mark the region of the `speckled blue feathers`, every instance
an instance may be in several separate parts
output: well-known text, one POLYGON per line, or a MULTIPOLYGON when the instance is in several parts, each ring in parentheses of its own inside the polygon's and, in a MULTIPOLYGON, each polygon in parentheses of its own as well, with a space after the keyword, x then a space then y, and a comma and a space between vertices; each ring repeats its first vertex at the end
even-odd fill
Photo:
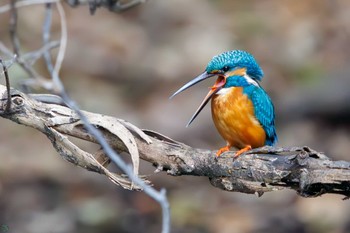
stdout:
POLYGON ((216 70, 222 70, 224 66, 228 66, 231 69, 242 68, 246 68, 247 70, 247 74, 251 77, 259 81, 261 81, 261 80, 263 76, 264 75, 262 70, 258 64, 253 56, 249 53, 245 51, 239 50, 232 50, 234 51, 229 51, 225 52, 213 57, 211 61, 207 64, 206 71, 210 73, 211 71, 216 70))
POLYGON ((255 116, 258 120, 262 126, 265 131, 266 135, 266 139, 265 144, 271 146, 273 146, 277 141, 277 135, 275 129, 274 121, 275 117, 273 104, 270 98, 266 92, 260 86, 251 85, 243 87, 244 93, 250 98, 253 104, 255 116))

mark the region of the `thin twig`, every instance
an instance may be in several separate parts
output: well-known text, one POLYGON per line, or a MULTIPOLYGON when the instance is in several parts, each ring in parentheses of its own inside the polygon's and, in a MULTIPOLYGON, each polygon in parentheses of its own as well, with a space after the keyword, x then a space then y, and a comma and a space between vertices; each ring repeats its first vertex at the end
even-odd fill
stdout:
MULTIPOLYGON (((59 76, 59 72, 64 59, 67 43, 67 26, 65 13, 60 1, 40 0, 30 0, 23 2, 16 2, 15 0, 11 0, 11 5, 0 7, 0 13, 11 10, 10 32, 15 54, 17 54, 17 61, 28 74, 32 77, 37 77, 36 72, 27 61, 21 57, 20 50, 20 45, 17 34, 17 8, 20 7, 35 4, 56 2, 61 24, 61 35, 59 52, 58 53, 55 66, 53 67, 50 51, 52 51, 48 45, 50 42, 50 35, 52 15, 52 11, 50 3, 46 5, 46 12, 45 23, 43 26, 43 37, 44 45, 41 50, 41 53, 44 54, 45 61, 51 77, 51 82, 52 86, 42 86, 45 88, 58 94, 62 98, 66 105, 70 107, 79 116, 87 131, 93 136, 113 162, 125 173, 134 184, 142 188, 144 192, 160 204, 162 211, 163 222, 162 227, 162 232, 166 233, 170 232, 170 215, 169 204, 167 199, 165 189, 158 191, 147 184, 140 178, 134 174, 132 167, 122 160, 119 156, 111 147, 102 135, 100 131, 90 124, 86 116, 81 111, 77 105, 68 95, 59 76)), ((11 95, 7 97, 10 99, 11 95)))
POLYGON ((20 47, 20 43, 18 38, 17 35, 17 27, 18 17, 17 10, 15 6, 16 2, 16 0, 11 0, 10 4, 11 8, 9 9, 11 9, 10 16, 11 14, 10 21, 10 28, 9 26, 10 35, 13 46, 13 50, 15 55, 19 56, 20 47))
POLYGON ((104 138, 100 131, 90 124, 86 116, 82 113, 80 109, 73 100, 69 98, 66 92, 63 90, 59 95, 70 108, 76 112, 82 122, 83 122, 86 129, 96 140, 110 159, 129 177, 132 182, 141 187, 145 193, 159 203, 162 209, 162 233, 170 233, 170 213, 169 204, 166 195, 166 190, 162 189, 158 191, 148 185, 141 179, 133 173, 132 167, 124 162, 120 157, 111 147, 104 138))
POLYGON ((17 34, 17 24, 18 18, 16 6, 16 0, 11 0, 10 7, 11 13, 10 24, 10 28, 9 28, 11 40, 13 46, 13 50, 16 57, 18 63, 25 71, 32 78, 38 78, 39 76, 35 70, 28 64, 26 62, 21 56, 20 51, 20 43, 17 34))
POLYGON ((146 0, 130 0, 129 2, 125 3, 121 3, 121 1, 117 1, 114 6, 109 9, 112 11, 124 11, 131 8, 144 2, 146 0))
POLYGON ((22 56, 23 59, 27 60, 29 65, 32 65, 39 59, 43 56, 45 56, 45 52, 48 50, 51 50, 59 47, 59 41, 50 41, 50 42, 46 44, 40 48, 31 52, 24 54, 22 56))
MULTIPOLYGON (((37 4, 53 3, 61 1, 62 0, 25 0, 27 1, 22 1, 16 2, 16 3, 14 7, 17 8, 29 6, 37 4)), ((0 14, 11 10, 11 6, 12 5, 8 4, 1 7, 0 8, 0 14)))
MULTIPOLYGON (((121 3, 121 1, 114 1, 114 4, 111 4, 112 0, 106 0, 100 1, 97 3, 93 2, 90 0, 69 0, 66 2, 70 5, 74 7, 79 5, 90 4, 90 8, 92 6, 92 13, 99 7, 103 6, 113 12, 118 13, 129 9, 144 2, 146 1, 144 0, 130 0, 129 2, 125 3, 121 3)), ((29 6, 38 4, 55 3, 63 1, 61 0, 27 0, 23 1, 20 1, 15 4, 16 9, 17 8, 29 6)), ((11 8, 10 4, 6 4, 8 5, 1 6, 0 9, 0 14, 9 11, 11 8)))
MULTIPOLYGON (((53 86, 52 85, 52 90, 58 94, 64 92, 64 87, 59 77, 59 75, 55 68, 53 70, 53 64, 52 64, 50 51, 47 50, 45 53, 45 57, 50 59, 45 59, 46 64, 51 77, 53 86)), ((44 42, 45 44, 45 36, 48 40, 51 26, 51 22, 45 22, 44 25, 43 30, 43 34, 44 42)), ((61 35, 60 50, 59 48, 60 52, 64 54, 65 52, 61 52, 62 48, 65 50, 67 46, 62 47, 62 41, 64 39, 61 35)), ((47 13, 45 20, 51 21, 51 18, 50 13, 47 13)), ((59 13, 60 17, 65 17, 65 13, 59 13)), ((60 19, 60 23, 65 22, 67 21, 60 19)), ((61 29, 66 27, 61 25, 61 29)), ((63 11, 63 8, 60 9, 63 11)), ((57 5, 59 4, 58 2, 57 5)))
POLYGON ((3 62, 1 58, 0 59, 0 64, 1 64, 3 68, 3 72, 5 77, 6 86, 7 94, 7 101, 5 111, 7 114, 10 111, 11 107, 11 103, 12 101, 10 89, 10 84, 7 68, 5 64, 3 62))
POLYGON ((147 0, 130 0, 128 1, 116 0, 68 0, 66 2, 70 5, 74 7, 81 5, 85 5, 87 4, 89 5, 90 13, 93 15, 97 9, 97 8, 102 7, 106 8, 110 11, 112 12, 119 13, 125 11, 142 3, 146 1, 147 0))
MULTIPOLYGON (((170 230, 170 215, 169 204, 167 200, 166 193, 164 189, 160 190, 159 192, 150 186, 145 183, 144 181, 134 174, 132 167, 125 163, 116 152, 115 152, 104 138, 100 131, 90 124, 87 118, 81 111, 77 104, 69 97, 65 90, 63 83, 62 83, 58 73, 59 70, 53 69, 50 73, 52 79, 53 85, 53 89, 63 100, 67 106, 74 110, 84 124, 86 129, 96 140, 99 143, 106 154, 132 181, 134 183, 142 188, 144 192, 156 201, 161 205, 163 218, 162 231, 164 233, 168 233, 170 230)), ((57 5, 61 19, 61 27, 63 31, 66 30, 66 23, 65 16, 62 6, 58 3, 57 5)), ((61 41, 61 45, 66 43, 67 35, 62 32, 61 41)), ((62 58, 57 58, 57 60, 63 59, 66 47, 65 45, 60 48, 62 58)), ((43 34, 47 34, 50 26, 44 26, 43 34)), ((48 67, 52 66, 51 59, 46 59, 45 62, 47 63, 48 67)), ((46 16, 46 20, 50 20, 50 18, 46 16)), ((49 25, 47 22, 45 25, 49 25)), ((50 68, 47 69, 50 71, 50 68)))
MULTIPOLYGON (((47 3, 46 6, 45 18, 43 28, 43 38, 44 48, 50 41, 50 32, 52 20, 52 5, 51 3, 47 3)), ((52 73, 54 68, 53 68, 51 59, 51 55, 49 51, 48 50, 44 50, 44 59, 46 63, 49 73, 52 73)))
POLYGON ((65 13, 61 3, 59 2, 56 3, 57 7, 60 18, 61 30, 61 35, 60 46, 58 54, 56 59, 56 63, 54 69, 57 74, 59 74, 60 69, 64 58, 67 45, 67 25, 65 13))

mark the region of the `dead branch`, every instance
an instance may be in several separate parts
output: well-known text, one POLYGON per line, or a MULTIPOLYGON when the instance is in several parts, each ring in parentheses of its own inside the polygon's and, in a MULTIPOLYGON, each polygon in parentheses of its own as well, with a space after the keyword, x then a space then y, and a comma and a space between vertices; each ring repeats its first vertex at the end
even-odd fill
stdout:
POLYGON ((94 14, 97 9, 98 8, 102 7, 106 8, 111 11, 114 12, 118 13, 129 9, 144 2, 146 0, 135 0, 123 1, 125 2, 118 0, 93 0, 95 1, 87 0, 66 0, 66 2, 70 5, 74 7, 81 5, 85 5, 88 4, 90 9, 90 14, 94 14))
MULTIPOLYGON (((72 7, 77 7, 81 5, 88 5, 90 10, 90 14, 94 14, 98 7, 99 8, 105 8, 112 12, 119 13, 125 11, 142 3, 146 1, 147 0, 131 0, 127 1, 119 0, 27 0, 25 1, 16 1, 14 5, 12 5, 16 8, 19 8, 34 5, 52 3, 56 3, 64 1, 72 7)), ((0 6, 0 14, 8 11, 12 8, 10 4, 7 4, 3 6, 0 6)))
MULTIPOLYGON (((222 157, 216 159, 214 151, 193 148, 150 130, 140 130, 135 126, 123 120, 99 114, 84 112, 86 116, 95 127, 99 129, 110 145, 119 152, 128 152, 128 148, 125 143, 125 136, 135 142, 138 149, 140 158, 151 163, 157 167, 156 172, 165 171, 170 175, 176 176, 183 175, 204 176, 208 177, 212 185, 223 190, 247 193, 256 193, 261 195, 265 192, 287 189, 296 190, 298 194, 304 197, 315 197, 327 193, 341 194, 346 197, 350 197, 350 163, 345 161, 333 161, 321 153, 307 147, 301 148, 280 148, 266 147, 254 150, 235 159, 232 152, 225 153, 222 157), (121 130, 121 126, 130 131, 130 135, 121 130)), ((10 111, 5 112, 7 100, 6 87, 1 85, 0 90, 1 99, 0 106, 0 115, 17 123, 37 129, 48 137, 59 154, 68 161, 85 169, 106 175, 113 181, 126 188, 130 185, 127 179, 109 172, 105 166, 108 159, 102 151, 98 151, 93 155, 81 149, 69 140, 67 135, 96 143, 95 139, 85 130, 84 125, 74 111, 67 107, 53 103, 40 102, 16 90, 11 90, 12 106, 10 111)))
MULTIPOLYGON (((7 113, 3 116, 7 116, 19 123, 33 127, 44 133, 51 141, 54 147, 64 159, 88 170, 95 171, 105 175, 116 184, 128 189, 137 189, 142 190, 149 196, 159 203, 162 209, 162 233, 166 233, 170 232, 170 209, 164 188, 159 191, 150 186, 148 181, 138 175, 139 161, 139 152, 134 138, 132 134, 129 130, 131 127, 136 132, 149 144, 151 140, 140 130, 128 123, 124 121, 116 119, 110 119, 112 126, 108 127, 110 122, 102 120, 97 116, 92 116, 88 113, 84 113, 67 93, 59 75, 61 66, 64 59, 68 37, 67 34, 67 23, 64 9, 61 3, 62 0, 35 0, 21 1, 11 0, 11 4, 0 7, 0 13, 10 10, 11 19, 10 22, 10 31, 11 39, 15 54, 10 56, 14 58, 28 74, 32 78, 31 82, 27 82, 23 83, 23 87, 29 87, 40 86, 50 92, 59 96, 49 96, 49 100, 47 100, 48 95, 35 96, 52 104, 51 99, 58 99, 59 103, 69 107, 70 112, 68 114, 72 116, 68 121, 79 122, 79 127, 85 131, 102 148, 93 155, 83 150, 70 141, 66 135, 58 131, 55 127, 61 124, 66 124, 66 118, 55 117, 56 113, 60 113, 67 114, 64 109, 61 113, 58 109, 53 110, 52 114, 46 114, 46 110, 50 112, 51 110, 42 105, 38 108, 32 108, 37 105, 23 100, 23 95, 16 93, 13 96, 10 90, 9 80, 7 77, 7 68, 5 64, 1 63, 4 69, 7 87, 7 101, 2 103, 7 113), (28 59, 24 59, 20 54, 20 46, 17 31, 17 8, 33 4, 45 4, 46 14, 42 30, 43 42, 43 48, 30 53, 28 59), (61 29, 61 38, 59 42, 59 50, 54 64, 51 58, 52 41, 50 39, 52 15, 52 3, 55 2, 60 21, 61 29), (106 128, 117 136, 130 155, 132 160, 132 168, 123 160, 120 157, 106 140, 103 134, 96 128, 106 128), (44 79, 37 74, 29 61, 40 58, 42 55, 50 75, 50 79, 44 79), (128 176, 112 173, 104 166, 111 161, 115 164, 128 176), (11 118, 14 109, 28 103, 28 108, 24 105, 25 108, 19 111, 26 110, 24 115, 19 114, 11 118), (48 117, 41 118, 36 116, 37 112, 32 112, 34 109, 39 111, 48 117), (13 98, 16 102, 12 108, 12 100, 13 98), (27 118, 27 113, 31 116, 29 122, 27 118), (36 123, 30 123, 34 118, 36 123), (47 121, 39 123, 41 119, 47 121), (41 110, 40 107, 46 108, 41 110)), ((128 9, 140 3, 142 0, 132 0, 127 2, 118 0, 94 1, 86 1, 74 0, 75 5, 84 4, 89 4, 91 13, 94 13, 97 8, 102 6, 116 12, 128 9)), ((0 50, 8 54, 9 49, 2 43, 0 43, 0 50)))

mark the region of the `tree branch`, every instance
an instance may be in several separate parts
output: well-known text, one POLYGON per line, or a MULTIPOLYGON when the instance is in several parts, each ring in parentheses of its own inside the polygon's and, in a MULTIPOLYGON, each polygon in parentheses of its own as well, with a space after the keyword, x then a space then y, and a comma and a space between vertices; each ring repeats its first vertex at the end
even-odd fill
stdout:
MULTIPOLYGON (((147 0, 130 0, 126 2, 125 1, 115 0, 28 0, 24 1, 17 1, 14 6, 15 8, 19 8, 34 5, 52 3, 56 3, 64 1, 68 3, 71 7, 76 7, 82 5, 88 5, 90 9, 90 14, 94 14, 97 9, 102 7, 107 9, 112 12, 119 13, 125 11, 142 3, 146 1, 147 0)), ((8 11, 12 8, 10 4, 5 4, 7 5, 0 6, 0 14, 8 11)))
POLYGON ((66 0, 66 2, 70 5, 74 7, 81 5, 85 5, 88 4, 90 9, 90 14, 94 14, 97 9, 98 8, 102 7, 106 8, 111 11, 118 13, 127 10, 144 2, 146 0, 130 0, 126 2, 124 1, 125 2, 118 0, 97 0, 93 1, 89 0, 66 0))
MULTIPOLYGON (((287 189, 296 190, 298 194, 304 197, 315 197, 327 193, 341 194, 346 197, 350 197, 350 163, 345 161, 333 161, 324 155, 307 147, 299 148, 279 148, 267 147, 256 149, 233 160, 233 152, 224 153, 221 158, 216 158, 214 151, 193 148, 150 130, 142 130, 123 120, 88 112, 84 112, 89 121, 100 130, 110 145, 119 152, 128 152, 127 148, 120 138, 116 125, 121 124, 130 131, 139 151, 140 158, 151 163, 157 167, 156 172, 164 171, 173 176, 185 175, 204 176, 208 177, 212 185, 223 190, 247 193, 256 193, 261 195, 265 192, 287 189)), ((34 96, 38 101, 16 90, 11 91, 13 107, 9 113, 5 111, 7 100, 6 87, 1 85, 0 90, 1 99, 0 104, 0 115, 17 123, 32 127, 47 135, 60 155, 68 161, 89 170, 106 175, 113 181, 124 187, 130 187, 126 179, 120 180, 122 176, 114 176, 105 166, 108 159, 101 150, 92 155, 78 147, 68 139, 67 135, 96 143, 95 139, 85 130, 83 124, 75 113, 67 107, 51 103, 50 99, 43 101, 43 96, 34 96)))

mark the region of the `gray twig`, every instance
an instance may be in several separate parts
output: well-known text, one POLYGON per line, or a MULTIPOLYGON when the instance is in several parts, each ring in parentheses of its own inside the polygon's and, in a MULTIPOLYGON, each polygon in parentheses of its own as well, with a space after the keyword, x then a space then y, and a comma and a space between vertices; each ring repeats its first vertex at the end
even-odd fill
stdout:
MULTIPOLYGON (((93 126, 91 124, 87 118, 82 112, 78 106, 68 95, 65 90, 63 83, 62 83, 57 70, 52 68, 53 67, 49 50, 47 50, 45 54, 45 61, 47 65, 48 69, 50 73, 53 85, 52 91, 55 91, 57 95, 59 95, 68 107, 69 106, 78 115, 80 119, 84 124, 85 128, 100 145, 108 157, 132 180, 132 182, 141 187, 147 195, 148 195, 160 204, 162 209, 163 218, 162 233, 168 233, 170 230, 170 212, 165 190, 163 189, 158 192, 158 191, 153 188, 149 185, 147 185, 144 181, 134 174, 132 167, 125 163, 116 152, 115 152, 104 138, 100 131, 93 126)), ((50 32, 51 11, 51 7, 47 4, 46 10, 46 14, 45 21, 43 29, 43 33, 44 43, 48 43, 50 32)), ((60 18, 61 16, 61 24, 65 24, 64 13, 63 15, 61 11, 60 18)), ((67 40, 65 37, 61 37, 61 45, 64 44, 63 40, 67 40)), ((57 3, 58 5, 61 3, 57 3)))
POLYGON ((9 32, 10 30, 10 35, 13 46, 14 54, 16 54, 18 57, 20 50, 20 44, 19 40, 17 36, 17 25, 18 17, 17 10, 15 6, 16 0, 11 0, 10 4, 11 8, 10 15, 11 15, 9 23, 10 25, 9 32))
POLYGON ((11 109, 11 100, 12 102, 11 98, 10 87, 10 83, 8 73, 7 67, 6 66, 3 62, 1 58, 0 59, 0 64, 2 65, 3 71, 5 78, 7 94, 7 101, 5 109, 4 109, 6 113, 9 113, 11 109))
POLYGON ((50 50, 57 48, 58 48, 60 44, 59 41, 50 41, 40 48, 36 50, 23 54, 22 56, 24 60, 27 60, 29 65, 34 65, 37 60, 44 56, 47 51, 50 50))
POLYGON ((118 13, 125 11, 142 3, 146 1, 144 0, 130 0, 126 3, 120 0, 66 0, 66 2, 70 5, 74 7, 76 7, 80 5, 89 5, 90 12, 92 15, 96 12, 97 8, 103 7, 113 12, 118 13))
MULTIPOLYGON (((52 20, 52 5, 51 3, 47 3, 46 6, 46 11, 44 23, 43 28, 43 40, 44 46, 45 46, 50 43, 50 32, 52 20)), ((49 50, 44 50, 44 59, 46 63, 49 73, 53 73, 53 70, 54 68, 52 64, 51 57, 49 50)))
MULTIPOLYGON (((104 138, 101 132, 92 125, 89 120, 74 101, 69 97, 59 76, 59 72, 63 61, 67 43, 67 29, 65 13, 60 0, 37 0, 21 1, 11 0, 10 4, 0 7, 0 13, 10 11, 10 16, 9 31, 13 48, 14 56, 17 62, 29 76, 32 80, 31 85, 38 84, 50 91, 59 95, 65 106, 69 106, 77 115, 87 131, 96 142, 100 144, 105 153, 129 178, 136 186, 142 188, 146 194, 147 194, 161 205, 163 218, 162 233, 168 233, 170 230, 170 217, 169 204, 167 200, 166 193, 164 189, 157 191, 149 185, 141 178, 136 175, 131 166, 125 163, 111 147, 104 138), (18 17, 17 8, 20 7, 46 3, 46 11, 42 32, 43 46, 38 50, 22 55, 20 41, 18 37, 17 30, 18 17), (61 38, 59 43, 51 40, 52 8, 55 2, 60 17, 61 27, 61 38), (32 66, 42 55, 50 75, 51 79, 47 81, 37 73, 32 66), (59 50, 54 66, 51 55, 51 50, 59 46, 59 50)), ((123 4, 117 0, 88 1, 78 0, 73 4, 77 5, 86 3, 90 5, 92 12, 98 7, 105 7, 114 12, 119 12, 130 8, 142 2, 142 0, 132 0, 123 4)), ((14 111, 24 103, 18 95, 11 96, 9 79, 6 66, 0 61, 3 67, 6 80, 6 87, 7 93, 6 98, 3 96, 1 100, 7 100, 7 103, 4 114, 8 116, 12 113, 9 111, 11 107, 11 97, 14 97, 13 104, 14 111)), ((61 142, 67 143, 60 145, 56 142, 57 149, 66 151, 72 148, 78 149, 66 139, 62 138, 61 142)), ((0 43, 0 48, 5 54, 12 55, 8 48, 2 43, 0 43)), ((49 138, 61 137, 59 133, 52 129, 49 138)), ((102 167, 99 168, 108 173, 112 180, 117 178, 112 175, 102 167)), ((52 100, 52 96, 43 98, 36 99, 52 100)), ((143 132, 135 127, 138 131, 146 136, 143 132)))
POLYGON ((18 17, 16 5, 16 0, 11 0, 10 5, 10 10, 11 14, 10 18, 9 29, 11 40, 13 46, 13 50, 16 57, 16 59, 18 63, 28 75, 32 78, 39 78, 39 76, 32 66, 31 66, 23 59, 22 59, 20 51, 20 44, 19 39, 17 35, 17 25, 18 17))

